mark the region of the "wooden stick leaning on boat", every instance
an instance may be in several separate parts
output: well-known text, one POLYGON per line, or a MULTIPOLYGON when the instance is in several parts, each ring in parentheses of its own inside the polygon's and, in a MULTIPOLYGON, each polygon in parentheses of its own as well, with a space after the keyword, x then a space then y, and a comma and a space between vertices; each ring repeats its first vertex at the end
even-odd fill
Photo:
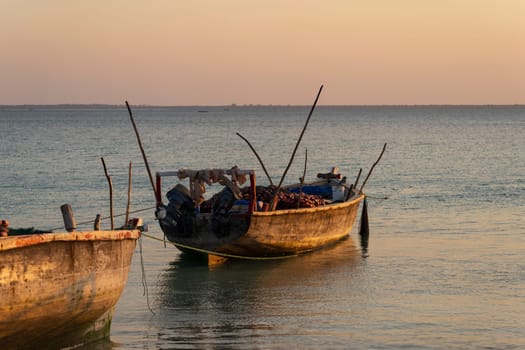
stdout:
POLYGON ((376 165, 378 164, 384 153, 386 149, 387 145, 387 143, 385 143, 381 152, 378 158, 371 168, 369 172, 362 185, 361 186, 360 191, 362 192, 363 189, 371 174, 376 165))
POLYGON ((274 186, 273 185, 273 182, 262 160, 254 148, 248 140, 239 133, 237 132, 236 134, 242 139, 246 142, 257 158, 259 162, 269 181, 270 185, 274 186))
POLYGON ((357 185, 359 181, 360 177, 362 173, 362 168, 360 168, 357 176, 355 181, 353 185, 354 188, 357 188, 357 185))
POLYGON ((113 193, 112 180, 108 173, 105 162, 103 157, 101 157, 101 159, 106 177, 108 182, 109 187, 110 205, 110 212, 111 226, 111 230, 115 229, 114 228, 114 224, 113 207, 113 193))
POLYGON ((147 169, 148 174, 152 188, 155 195, 156 200, 158 200, 156 193, 157 193, 150 168, 147 159, 142 143, 140 136, 133 117, 132 112, 128 103, 128 101, 125 101, 129 114, 131 122, 135 132, 139 147, 141 151, 146 169, 147 169))
POLYGON ((129 214, 131 203, 131 197, 132 177, 132 162, 129 163, 128 176, 128 186, 127 201, 127 205, 126 207, 124 227, 127 227, 129 219, 129 214))
MULTIPOLYGON (((365 196, 363 203, 359 233, 361 246, 362 250, 362 256, 366 258, 369 254, 368 253, 369 238, 370 234, 367 204, 367 197, 365 196)), ((385 143, 381 152, 378 158, 371 168, 362 185, 361 186, 360 191, 362 191, 367 181, 376 165, 378 164, 384 153, 386 149, 387 143, 385 143)), ((356 181, 356 185, 359 178, 359 175, 356 181)), ((361 169, 359 174, 361 174, 361 169)))
POLYGON ((350 186, 345 186, 345 184, 342 185, 347 189, 347 193, 344 200, 345 202, 349 200, 349 199, 352 195, 353 190, 354 188, 354 184, 350 184, 350 186))
POLYGON ((271 205, 271 211, 275 210, 277 203, 277 197, 283 182, 288 171, 293 161, 296 152, 304 134, 317 103, 323 88, 322 84, 317 95, 309 113, 308 117, 303 128, 298 140, 293 151, 289 162, 281 178, 274 195, 271 205))
POLYGON ((303 193, 303 189, 306 172, 307 166, 307 149, 305 149, 305 157, 303 173, 302 178, 301 176, 300 180, 299 197, 297 203, 297 209, 299 209, 302 195, 303 193))

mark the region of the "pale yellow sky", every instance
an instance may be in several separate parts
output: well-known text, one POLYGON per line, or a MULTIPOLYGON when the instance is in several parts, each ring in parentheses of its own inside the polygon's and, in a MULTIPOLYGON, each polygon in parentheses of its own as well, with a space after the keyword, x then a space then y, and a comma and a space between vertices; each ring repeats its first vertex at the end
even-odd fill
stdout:
POLYGON ((261 1, 239 0, 0 0, 0 104, 110 103, 120 104, 127 100, 134 104, 186 105, 267 104, 310 104, 321 84, 326 85, 319 104, 525 104, 525 0, 519 0, 269 0, 261 1))

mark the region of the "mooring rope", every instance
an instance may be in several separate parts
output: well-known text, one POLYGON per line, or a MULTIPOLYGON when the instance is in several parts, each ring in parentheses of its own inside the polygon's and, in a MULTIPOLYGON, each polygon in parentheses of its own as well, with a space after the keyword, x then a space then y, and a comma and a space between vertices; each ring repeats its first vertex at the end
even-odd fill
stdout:
MULTIPOLYGON (((280 260, 300 256, 298 255, 314 251, 314 249, 303 250, 293 254, 271 257, 253 257, 237 255, 217 252, 195 247, 190 246, 178 243, 170 242, 167 242, 168 243, 174 246, 202 253, 214 255, 222 257, 229 258, 249 260, 280 260)), ((162 242, 167 243, 166 241, 151 235, 142 232, 141 236, 162 242)))
POLYGON ((144 265, 143 257, 142 242, 142 237, 140 237, 139 240, 140 263, 141 267, 142 275, 142 283, 144 291, 143 292, 143 296, 146 296, 147 307, 152 314, 155 315, 155 313, 152 309, 150 305, 149 298, 149 293, 146 276, 144 265))
MULTIPOLYGON (((156 206, 152 206, 154 207, 150 207, 141 209, 134 210, 127 213, 128 214, 132 214, 149 210, 156 209, 156 206)), ((90 221, 86 221, 78 223, 77 222, 77 226, 89 224, 91 224, 95 222, 95 220, 88 220, 90 221)), ((113 216, 114 218, 117 217, 125 216, 127 214, 125 213, 120 213, 122 214, 117 214, 113 216)), ((50 229, 50 231, 53 231, 65 228, 62 226, 60 227, 50 229)), ((106 220, 111 218, 111 216, 105 216, 107 217, 102 217, 101 220, 106 220)))

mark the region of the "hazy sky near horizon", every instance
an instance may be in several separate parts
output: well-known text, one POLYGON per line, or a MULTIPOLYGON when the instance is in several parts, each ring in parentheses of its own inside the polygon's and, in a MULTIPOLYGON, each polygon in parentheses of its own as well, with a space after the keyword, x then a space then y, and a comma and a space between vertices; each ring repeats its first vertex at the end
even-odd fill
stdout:
POLYGON ((263 1, 231 0, 92 0, 88 1, 56 0, 0 0, 0 104, 121 103, 164 105, 291 104, 308 105, 312 102, 320 85, 325 85, 319 104, 355 105, 374 104, 525 104, 525 0, 325 0, 267 0, 263 1))

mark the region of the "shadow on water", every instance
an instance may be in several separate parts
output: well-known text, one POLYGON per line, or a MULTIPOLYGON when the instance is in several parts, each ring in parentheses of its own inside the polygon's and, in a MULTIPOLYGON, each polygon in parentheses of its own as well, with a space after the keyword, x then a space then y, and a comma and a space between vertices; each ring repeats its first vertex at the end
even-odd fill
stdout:
POLYGON ((269 347, 268 341, 275 341, 275 335, 295 333, 290 327, 298 327, 312 319, 337 310, 341 295, 348 285, 360 279, 360 271, 363 261, 359 250, 350 238, 329 247, 301 256, 282 260, 270 261, 249 261, 229 260, 218 266, 208 267, 200 261, 184 256, 170 263, 168 268, 160 275, 158 302, 159 316, 158 337, 162 344, 168 343, 175 346, 207 346, 212 348, 253 346, 254 339, 269 347))

